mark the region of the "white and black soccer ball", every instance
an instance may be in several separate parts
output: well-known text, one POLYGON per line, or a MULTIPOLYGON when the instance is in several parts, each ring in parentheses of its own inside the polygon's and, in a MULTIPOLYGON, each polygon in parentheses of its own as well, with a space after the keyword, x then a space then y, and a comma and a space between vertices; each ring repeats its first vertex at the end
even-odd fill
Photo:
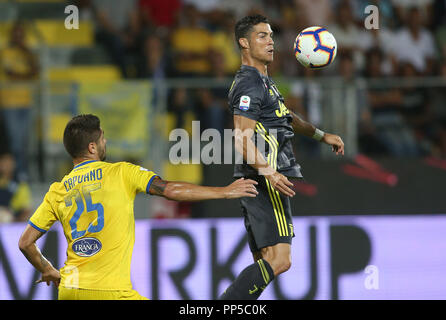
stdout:
POLYGON ((337 45, 335 37, 326 29, 318 26, 314 26, 305 29, 297 35, 294 45, 294 53, 296 58, 304 67, 311 68, 322 68, 327 66, 333 62, 337 53, 337 45))

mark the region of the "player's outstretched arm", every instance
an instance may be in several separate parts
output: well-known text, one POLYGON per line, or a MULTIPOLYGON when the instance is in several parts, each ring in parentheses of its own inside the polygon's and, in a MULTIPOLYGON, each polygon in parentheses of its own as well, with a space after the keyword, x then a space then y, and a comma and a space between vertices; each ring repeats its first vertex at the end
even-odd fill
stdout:
POLYGON ((54 268, 50 262, 44 257, 39 249, 36 244, 36 242, 44 233, 37 230, 29 225, 28 224, 24 231, 19 240, 19 248, 24 255, 27 259, 36 269, 42 273, 41 279, 35 283, 46 282, 48 286, 52 281, 57 288, 60 282, 60 274, 58 270, 54 268))
POLYGON ((191 183, 174 181, 166 181, 156 177, 152 182, 149 189, 150 194, 164 197, 170 200, 181 201, 196 201, 218 199, 229 199, 245 197, 255 197, 258 193, 255 187, 257 182, 253 180, 241 178, 235 181, 229 185, 224 187, 211 187, 196 185, 191 183))
POLYGON ((298 115, 291 111, 292 119, 293 117, 292 124, 293 128, 295 132, 317 140, 325 143, 332 146, 332 151, 339 155, 339 154, 344 155, 344 144, 341 138, 337 135, 332 134, 323 132, 310 123, 303 120, 298 115))

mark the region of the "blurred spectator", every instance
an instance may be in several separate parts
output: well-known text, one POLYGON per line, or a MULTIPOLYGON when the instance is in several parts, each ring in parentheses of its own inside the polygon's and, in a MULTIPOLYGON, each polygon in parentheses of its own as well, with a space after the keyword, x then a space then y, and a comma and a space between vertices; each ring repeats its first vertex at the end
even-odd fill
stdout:
POLYGON ((282 9, 288 4, 285 2, 290 2, 292 1, 284 0, 263 0, 263 4, 262 9, 264 15, 267 15, 269 21, 274 31, 275 28, 277 34, 282 28, 283 13, 282 9))
POLYGON ((199 24, 200 14, 194 6, 188 4, 182 11, 179 27, 174 30, 171 39, 171 49, 173 52, 173 59, 177 75, 184 76, 204 76, 210 72, 210 66, 209 59, 211 51, 212 39, 211 33, 199 24))
POLYGON ((195 7, 200 12, 205 14, 213 11, 219 8, 219 7, 221 0, 182 0, 183 4, 186 5, 191 5, 195 7))
POLYGON ((383 56, 382 72, 387 75, 393 75, 396 71, 394 68, 393 61, 391 57, 392 51, 392 46, 395 36, 395 32, 385 27, 381 27, 380 29, 372 29, 362 33, 362 40, 363 50, 367 51, 374 48, 379 48, 382 50, 383 56))
POLYGON ((274 38, 275 44, 275 48, 285 53, 282 57, 282 64, 283 72, 284 76, 297 76, 299 72, 303 72, 304 70, 297 62, 294 53, 294 43, 299 32, 306 28, 308 26, 304 24, 297 17, 296 9, 295 11, 292 7, 288 7, 284 6, 283 9, 283 14, 282 25, 283 29, 280 34, 280 41, 274 38))
POLYGON ((132 50, 138 46, 138 42, 137 37, 139 33, 136 7, 136 0, 121 1, 117 0, 76 0, 75 3, 78 7, 81 20, 89 21, 94 25, 95 40, 98 44, 102 45, 114 63, 119 67, 121 72, 124 77, 130 76, 128 63, 126 57, 132 57, 132 50))
POLYGON ((167 111, 175 115, 176 122, 175 124, 175 128, 185 128, 186 124, 185 123, 185 118, 186 114, 192 110, 192 105, 189 93, 184 87, 180 87, 175 89, 169 94, 167 111))
POLYGON ((383 54, 379 48, 375 48, 368 51, 366 55, 366 69, 365 73, 366 77, 376 81, 368 88, 367 97, 372 113, 372 119, 381 143, 385 145, 388 153, 392 155, 401 156, 413 156, 418 155, 418 150, 413 132, 405 122, 401 112, 403 97, 402 91, 394 86, 389 87, 385 82, 385 77, 382 72, 383 54), (379 80, 379 84, 375 83, 379 80))
MULTIPOLYGON (((379 47, 383 52, 383 71, 386 75, 390 75, 395 72, 390 57, 393 40, 395 36, 395 32, 393 30, 395 25, 394 12, 391 0, 358 0, 354 1, 350 1, 350 3, 354 9, 355 17, 361 27, 363 26, 367 15, 364 10, 368 6, 373 5, 377 7, 379 11, 379 24, 378 29, 369 29, 361 31, 360 44, 361 49, 365 52, 375 47, 379 47)), ((359 69, 363 70, 364 66, 359 69)))
POLYGON ((236 0, 220 0, 219 6, 221 10, 228 11, 232 11, 234 15, 235 19, 237 21, 247 15, 247 14, 251 9, 259 6, 259 2, 256 0, 242 0, 244 1, 236 0))
POLYGON ((19 182, 14 179, 15 161, 11 154, 2 154, 0 157, 0 223, 3 223, 17 221, 25 221, 30 217, 31 211, 31 193, 28 184, 24 182, 19 182))
MULTIPOLYGON (((216 15, 218 21, 216 22, 217 28, 212 34, 212 38, 211 59, 214 59, 215 56, 222 55, 223 69, 224 74, 233 76, 240 66, 240 52, 235 41, 234 32, 234 27, 236 22, 232 13, 230 12, 219 11, 216 15)), ((211 72, 215 71, 211 67, 211 72)))
POLYGON ((142 26, 149 26, 160 27, 169 29, 174 27, 177 21, 180 10, 182 6, 182 0, 165 0, 161 1, 157 0, 138 0, 138 10, 140 13, 140 17, 142 26))
MULTIPOLYGON (((342 54, 342 51, 346 51, 353 52, 353 57, 356 69, 362 69, 364 65, 364 59, 362 51, 365 45, 363 41, 366 30, 358 27, 354 19, 352 8, 349 1, 342 0, 336 9, 337 11, 336 21, 328 27, 330 31, 336 39, 339 54, 342 54)), ((335 59, 335 65, 337 62, 335 59)))
MULTIPOLYGON (((302 79, 293 83, 291 86, 291 91, 286 101, 288 108, 294 111, 301 116, 304 120, 308 121, 318 127, 322 126, 323 89, 316 76, 321 72, 318 70, 304 68, 303 71, 304 74, 302 79)), ((301 135, 296 135, 297 141, 297 151, 309 156, 315 157, 320 155, 320 144, 314 140, 301 135)))
POLYGON ((392 0, 395 9, 395 13, 396 17, 401 24, 408 24, 412 18, 410 11, 415 7, 420 13, 424 22, 424 26, 428 27, 432 24, 433 10, 433 4, 435 0, 392 0))
MULTIPOLYGON (((401 88, 402 95, 401 110, 406 122, 412 129, 418 142, 419 148, 425 154, 427 154, 431 148, 429 139, 432 137, 431 126, 432 120, 430 109, 430 104, 428 92, 425 88, 416 83, 412 85, 410 83, 401 88)), ((401 63, 399 76, 403 78, 416 80, 420 75, 420 74, 411 63, 401 63)))
POLYGON ((96 11, 98 27, 103 31, 119 37, 122 42, 129 45, 134 40, 132 37, 137 30, 137 0, 128 0, 124 1, 118 0, 93 0, 94 9, 96 11))
POLYGON ((303 25, 309 26, 315 26, 326 27, 333 22, 333 9, 332 4, 330 0, 294 0, 295 5, 295 9, 297 13, 297 19, 301 20, 303 25))
POLYGON ((339 74, 342 78, 344 86, 340 89, 342 94, 342 101, 346 102, 354 103, 357 110, 357 118, 358 128, 357 126, 358 144, 359 152, 366 154, 386 154, 386 149, 378 137, 376 128, 372 120, 372 113, 367 100, 367 92, 362 86, 358 85, 358 81, 361 81, 357 76, 353 61, 352 53, 347 51, 339 56, 339 74), (353 97, 353 101, 350 100, 353 97))
POLYGON ((415 66, 416 71, 424 75, 430 75, 433 71, 433 64, 435 57, 436 50, 432 34, 426 29, 422 25, 420 10, 416 7, 414 7, 409 10, 409 18, 403 28, 396 33, 393 41, 391 50, 394 60, 396 70, 401 62, 408 62, 415 66))
POLYGON ((222 134, 223 134, 224 127, 225 123, 224 124, 226 110, 220 99, 215 99, 213 95, 211 90, 207 88, 204 88, 196 90, 198 109, 196 113, 200 122, 200 127, 201 131, 211 128, 216 129, 222 134))
POLYGON ((140 65, 138 69, 138 76, 144 78, 150 78, 156 80, 165 79, 167 71, 168 59, 164 45, 163 40, 158 36, 154 34, 150 34, 145 38, 143 48, 142 60, 140 65))
POLYGON ((25 40, 26 36, 26 32, 25 25, 19 21, 12 26, 8 46, 0 51, 0 73, 2 78, 5 82, 3 87, 0 92, 0 102, 2 114, 5 124, 10 149, 17 162, 17 173, 20 180, 26 180, 28 177, 28 165, 27 161, 28 153, 28 139, 30 134, 31 120, 31 109, 34 103, 33 98, 33 85, 32 81, 37 79, 39 70, 38 65, 37 58, 27 45, 25 40))
POLYGON ((210 89, 211 93, 213 97, 213 107, 219 110, 213 111, 213 115, 217 118, 213 121, 214 124, 210 127, 217 128, 223 135, 224 128, 228 128, 232 126, 233 122, 230 113, 226 112, 227 108, 229 87, 227 81, 227 74, 225 71, 225 66, 227 65, 225 62, 225 58, 223 54, 216 51, 211 57, 211 62, 212 76, 215 80, 221 86, 217 86, 210 89))

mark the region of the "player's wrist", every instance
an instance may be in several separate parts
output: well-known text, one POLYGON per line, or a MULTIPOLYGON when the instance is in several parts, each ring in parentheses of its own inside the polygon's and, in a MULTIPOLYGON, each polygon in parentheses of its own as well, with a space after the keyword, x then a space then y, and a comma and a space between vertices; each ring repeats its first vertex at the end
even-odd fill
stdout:
POLYGON ((222 191, 218 193, 219 195, 220 196, 216 198, 225 199, 230 199, 231 197, 232 192, 231 185, 233 184, 223 187, 216 187, 218 188, 222 191))
POLYGON ((321 142, 323 139, 325 135, 325 132, 317 128, 316 128, 313 136, 311 137, 317 141, 321 142))
POLYGON ((258 168, 258 171, 259 175, 265 176, 269 181, 270 179, 273 175, 277 173, 277 171, 270 166, 268 165, 260 168, 258 168))
POLYGON ((48 264, 44 265, 41 269, 41 274, 44 276, 50 275, 54 272, 58 272, 58 271, 48 260, 48 264))

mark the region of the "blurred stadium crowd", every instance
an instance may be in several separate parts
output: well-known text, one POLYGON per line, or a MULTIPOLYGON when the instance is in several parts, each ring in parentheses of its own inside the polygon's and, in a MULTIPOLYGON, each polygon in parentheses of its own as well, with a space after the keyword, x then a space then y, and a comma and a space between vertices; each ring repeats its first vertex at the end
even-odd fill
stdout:
MULTIPOLYGON (((334 78, 347 83, 356 83, 357 79, 374 80, 379 85, 392 78, 388 86, 355 86, 358 117, 358 147, 360 152, 371 155, 410 156, 446 156, 446 25, 446 0, 181 0, 147 0, 9 1, 1 0, 0 5, 0 19, 11 24, 10 28, 0 28, 0 36, 3 40, 0 55, 0 72, 2 83, 7 85, 0 91, 1 116, 0 121, 0 206, 13 208, 15 220, 21 220, 29 210, 29 190, 26 186, 29 136, 33 134, 31 128, 33 101, 30 91, 20 86, 7 87, 11 83, 36 80, 43 71, 38 54, 27 41, 29 30, 27 24, 34 19, 65 19, 64 7, 70 4, 78 6, 80 21, 92 25, 93 45, 76 51, 70 57, 70 63, 75 65, 114 64, 123 79, 147 79, 155 81, 170 79, 212 78, 225 84, 228 78, 232 78, 240 65, 240 53, 234 40, 233 31, 235 22, 245 15, 259 13, 267 16, 274 31, 275 51, 274 62, 269 68, 269 74, 275 79, 291 79, 281 90, 286 100, 286 105, 317 126, 321 125, 324 112, 323 87, 318 80, 334 78), (293 41, 300 30, 313 25, 323 26, 333 33, 338 43, 338 56, 331 67, 317 71, 305 69, 298 64, 293 55, 293 41), (364 27, 365 9, 370 4, 379 8, 379 29, 369 31, 364 27), (434 79, 438 85, 423 85, 424 79, 434 79), (6 15, 10 8, 19 9, 19 14, 6 15), (15 3, 27 3, 26 6, 15 7, 15 3), (414 80, 407 84, 404 79, 414 80)), ((227 107, 227 86, 193 89, 178 86, 168 94, 167 111, 175 115, 175 127, 184 127, 189 115, 201 122, 201 129, 215 128, 221 131, 232 126, 227 107)), ((299 137, 296 146, 300 153, 309 156, 319 156, 319 145, 312 140, 299 137)), ((58 28, 64 28, 59 20, 58 28)))

